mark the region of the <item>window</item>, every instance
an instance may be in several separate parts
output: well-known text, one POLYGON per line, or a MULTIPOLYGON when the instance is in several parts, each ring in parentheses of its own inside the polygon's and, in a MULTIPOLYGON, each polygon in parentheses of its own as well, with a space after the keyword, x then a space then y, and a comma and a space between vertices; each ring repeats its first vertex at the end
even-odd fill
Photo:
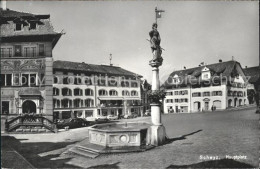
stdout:
POLYGON ((13 76, 13 86, 20 86, 20 74, 18 73, 14 73, 13 76))
POLYGON ((21 45, 16 45, 14 46, 15 52, 15 56, 22 56, 22 49, 21 45))
POLYGON ((188 90, 182 90, 184 91, 179 91, 179 95, 187 95, 188 94, 188 90))
POLYGON ((178 103, 180 101, 177 99, 175 99, 175 103, 178 103))
POLYGON ((36 57, 36 47, 24 47, 24 57, 36 57))
POLYGON ((37 23, 35 22, 30 22, 30 30, 35 30, 37 26, 37 23))
POLYGON ((117 96, 118 94, 118 92, 114 90, 110 90, 109 93, 110 96, 117 96))
POLYGON ((62 95, 65 96, 71 96, 72 94, 72 90, 67 88, 63 88, 62 91, 62 95))
POLYGON ((203 96, 210 96, 210 92, 203 92, 203 96))
POLYGON ((75 89, 74 90, 74 96, 82 96, 83 94, 82 90, 78 88, 77 88, 75 89))
POLYGON ((178 95, 178 91, 174 91, 174 95, 178 95))
POLYGON ((68 99, 63 99, 61 102, 62 109, 63 108, 70 108, 72 105, 72 101, 68 99))
POLYGON ((122 81, 121 84, 122 87, 129 87, 129 82, 127 81, 122 81))
POLYGON ((136 91, 131 91, 131 96, 138 96, 138 92, 136 91))
POLYGON ((166 96, 170 96, 173 95, 173 92, 166 92, 166 96))
POLYGON ((9 101, 2 101, 1 104, 1 113, 7 115, 9 114, 9 101))
POLYGON ((93 107, 94 105, 94 100, 92 99, 86 99, 85 102, 85 107, 93 107))
POLYGON ((199 92, 194 92, 196 93, 192 93, 192 97, 200 97, 201 95, 201 93, 199 92))
POLYGON ((81 85, 81 77, 78 76, 74 78, 74 84, 79 85, 81 85))
POLYGON ((110 86, 117 86, 117 80, 115 78, 111 77, 109 77, 108 84, 110 86))
POLYGON ((97 81, 98 81, 98 85, 101 86, 105 86, 106 84, 106 80, 104 78, 100 77, 99 77, 97 81))
POLYGON ((60 108, 60 100, 54 99, 53 100, 53 104, 54 108, 60 108))
POLYGON ((85 89, 85 95, 88 96, 93 96, 93 90, 91 89, 85 89))
POLYGON ((12 84, 12 74, 6 74, 6 86, 11 86, 12 84))
POLYGON ((53 90, 53 95, 55 96, 59 95, 59 89, 54 87, 53 90))
POLYGON ((39 56, 44 56, 45 55, 44 44, 39 44, 39 56))
POLYGON ((67 119, 71 118, 71 111, 63 111, 62 114, 62 119, 67 119))
POLYGON ((93 117, 93 110, 86 110, 85 113, 85 117, 93 117))
POLYGON ((30 74, 30 86, 36 86, 37 85, 36 82, 37 84, 36 74, 30 74))
POLYGON ((74 103, 74 107, 77 108, 81 107, 83 103, 83 100, 79 99, 75 99, 73 103, 74 103))
POLYGON ((1 58, 5 58, 12 57, 12 47, 8 47, 4 48, 1 48, 0 50, 0 54, 1 58))
POLYGON ((1 83, 1 87, 4 86, 5 86, 5 75, 3 74, 1 74, 1 80, 0 78, 1 83))
POLYGON ((126 90, 123 90, 122 93, 123 96, 130 96, 130 92, 126 90))
POLYGON ((22 29, 22 24, 18 23, 16 23, 15 27, 16 25, 15 30, 17 31, 21 31, 22 29))
POLYGON ((104 96, 108 95, 107 91, 105 90, 101 90, 103 89, 99 90, 99 94, 100 96, 104 96))
POLYGON ((173 99, 166 99, 166 103, 173 103, 173 99))
POLYGON ((56 84, 58 83, 58 77, 55 76, 53 80, 55 85, 56 84))
POLYGON ((212 96, 222 96, 222 91, 213 91, 212 94, 212 96))
POLYGON ((136 82, 132 82, 131 85, 131 87, 138 87, 138 83, 136 82))
POLYGON ((38 84, 37 79, 38 81, 37 76, 37 74, 33 74, 34 73, 30 74, 22 74, 21 77, 21 82, 22 84, 20 85, 25 86, 37 86, 38 84))

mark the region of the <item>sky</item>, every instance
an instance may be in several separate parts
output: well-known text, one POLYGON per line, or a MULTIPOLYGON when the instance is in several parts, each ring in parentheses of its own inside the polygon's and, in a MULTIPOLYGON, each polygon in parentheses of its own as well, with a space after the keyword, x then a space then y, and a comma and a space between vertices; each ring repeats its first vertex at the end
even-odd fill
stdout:
POLYGON ((160 78, 163 82, 170 73, 176 70, 181 70, 184 66, 188 68, 196 67, 202 62, 209 64, 217 63, 219 59, 226 61, 231 60, 233 55, 235 60, 241 63, 242 67, 246 66, 250 67, 259 65, 259 14, 257 1, 152 1, 7 1, 7 8, 14 10, 33 13, 34 14, 51 14, 51 22, 54 27, 55 31, 60 32, 63 30, 66 34, 62 36, 53 51, 54 60, 64 60, 78 62, 83 62, 93 64, 109 64, 109 55, 112 54, 112 64, 134 72, 141 75, 151 83, 152 77, 152 69, 149 65, 152 55, 149 42, 149 33, 155 20, 155 8, 166 10, 162 14, 162 18, 158 19, 158 28, 161 38, 161 47, 165 49, 161 55, 164 59, 163 64, 160 68, 160 78))

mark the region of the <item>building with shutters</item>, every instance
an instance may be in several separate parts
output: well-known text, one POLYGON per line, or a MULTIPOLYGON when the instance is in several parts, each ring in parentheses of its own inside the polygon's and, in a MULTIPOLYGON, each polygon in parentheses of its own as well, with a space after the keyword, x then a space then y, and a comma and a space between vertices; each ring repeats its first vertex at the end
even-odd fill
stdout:
POLYGON ((248 104, 247 91, 247 79, 239 62, 233 61, 222 62, 220 59, 219 63, 212 64, 208 65, 203 65, 198 67, 176 71, 172 72, 166 81, 163 86, 166 91, 166 97, 164 100, 164 113, 187 113, 207 111, 218 110, 222 110, 231 107, 235 107, 244 105, 248 104))
POLYGON ((58 60, 53 63, 54 80, 53 87, 53 96, 54 114, 57 119, 64 119, 76 117, 85 118, 90 121, 93 121, 101 117, 107 117, 108 115, 119 116, 130 115, 135 114, 139 116, 143 114, 143 106, 141 100, 141 76, 117 66, 107 65, 98 65, 76 62, 62 61, 58 60))

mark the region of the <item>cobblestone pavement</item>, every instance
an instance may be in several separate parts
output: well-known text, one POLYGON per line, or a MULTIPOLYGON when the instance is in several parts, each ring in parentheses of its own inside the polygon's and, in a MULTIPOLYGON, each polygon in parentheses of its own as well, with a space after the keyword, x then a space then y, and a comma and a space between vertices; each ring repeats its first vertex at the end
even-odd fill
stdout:
MULTIPOLYGON (((131 168, 166 168, 170 166, 191 165, 212 160, 213 158, 220 159, 226 158, 226 156, 232 157, 239 156, 247 159, 235 159, 235 161, 248 164, 257 168, 259 164, 258 156, 259 158, 259 114, 255 114, 255 107, 242 110, 229 110, 225 111, 201 113, 187 114, 171 114, 162 116, 163 123, 166 128, 167 135, 169 139, 168 143, 145 152, 135 153, 126 153, 118 154, 102 155, 95 159, 93 159, 78 157, 66 160, 66 164, 70 166, 89 168, 131 168)), ((67 132, 74 136, 72 140, 81 140, 84 138, 80 132, 86 133, 86 129, 80 129, 67 132), (75 132, 76 134, 71 134, 75 132)), ((150 121, 150 117, 145 117, 143 118, 131 119, 131 121, 150 121)), ((26 142, 31 142, 25 134, 23 137, 16 135, 16 139, 23 139, 27 138, 26 142)), ((63 134, 63 139, 68 139, 65 131, 63 134)), ((52 161, 59 160, 59 158, 53 158, 52 161)), ((43 135, 38 137, 44 137, 43 135)))

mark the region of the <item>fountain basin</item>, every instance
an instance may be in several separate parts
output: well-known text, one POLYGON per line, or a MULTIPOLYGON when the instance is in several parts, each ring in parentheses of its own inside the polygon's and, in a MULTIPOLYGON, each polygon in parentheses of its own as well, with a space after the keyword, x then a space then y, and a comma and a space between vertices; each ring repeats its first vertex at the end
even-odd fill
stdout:
POLYGON ((148 129, 151 125, 147 123, 143 122, 123 122, 121 123, 114 123, 98 124, 93 126, 89 128, 89 141, 90 143, 100 145, 106 147, 116 147, 137 146, 146 145, 148 140, 149 140, 147 137, 148 129))

